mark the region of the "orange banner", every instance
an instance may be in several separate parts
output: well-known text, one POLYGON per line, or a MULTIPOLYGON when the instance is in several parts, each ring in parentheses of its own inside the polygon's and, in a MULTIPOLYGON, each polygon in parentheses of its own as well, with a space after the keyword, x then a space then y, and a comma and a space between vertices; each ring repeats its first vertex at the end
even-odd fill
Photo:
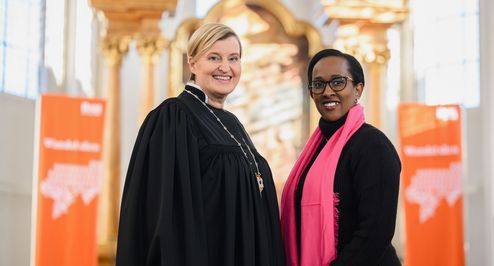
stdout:
POLYGON ((421 104, 402 104, 399 108, 399 118, 400 152, 403 165, 401 195, 404 203, 406 222, 406 243, 405 266, 459 266, 464 265, 462 207, 463 203, 462 182, 463 171, 462 166, 461 125, 461 111, 458 105, 429 106, 421 104))
POLYGON ((43 95, 41 98, 39 128, 39 159, 38 178, 36 184, 37 193, 35 207, 37 204, 35 238, 35 265, 44 266, 62 265, 81 266, 97 265, 96 219, 98 196, 100 192, 102 183, 102 147, 105 104, 103 100, 72 97, 56 95, 43 95))

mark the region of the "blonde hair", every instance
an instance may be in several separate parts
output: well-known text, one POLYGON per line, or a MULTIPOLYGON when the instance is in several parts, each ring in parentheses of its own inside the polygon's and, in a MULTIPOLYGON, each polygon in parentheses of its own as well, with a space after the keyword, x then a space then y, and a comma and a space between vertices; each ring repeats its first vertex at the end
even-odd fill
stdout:
MULTIPOLYGON (((200 57, 210 49, 215 42, 225 39, 232 36, 236 38, 239 44, 240 48, 240 57, 242 53, 242 48, 240 40, 237 34, 229 27, 223 24, 217 23, 208 23, 199 27, 192 35, 189 40, 187 48, 187 52, 188 60, 194 60, 200 57)), ((195 80, 195 76, 192 72, 190 80, 195 80)))

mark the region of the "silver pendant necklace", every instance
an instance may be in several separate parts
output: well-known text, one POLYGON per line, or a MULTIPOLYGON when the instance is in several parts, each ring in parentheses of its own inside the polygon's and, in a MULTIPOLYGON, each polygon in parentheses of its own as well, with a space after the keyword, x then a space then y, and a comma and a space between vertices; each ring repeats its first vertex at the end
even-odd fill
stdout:
MULTIPOLYGON (((197 96, 190 91, 186 89, 184 89, 187 93, 191 95, 199 101, 216 119, 223 128, 236 143, 243 153, 246 159, 249 164, 252 164, 249 159, 247 154, 243 148, 241 144, 235 137, 228 129, 219 118, 213 111, 212 109, 208 107, 206 103, 205 103, 197 96)), ((259 170, 258 164, 253 153, 243 137, 242 136, 242 140, 246 146, 254 162, 256 169, 256 173, 254 173, 256 178, 260 193, 262 193, 264 186, 263 180, 261 174, 259 170)))

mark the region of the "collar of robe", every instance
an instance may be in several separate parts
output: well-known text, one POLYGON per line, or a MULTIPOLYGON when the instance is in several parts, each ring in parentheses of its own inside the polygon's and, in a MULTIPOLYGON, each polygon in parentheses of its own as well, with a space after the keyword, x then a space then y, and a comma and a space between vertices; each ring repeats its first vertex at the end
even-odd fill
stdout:
POLYGON ((198 85, 190 83, 187 83, 187 84, 185 88, 191 92, 199 98, 202 102, 207 103, 207 95, 202 91, 198 85))

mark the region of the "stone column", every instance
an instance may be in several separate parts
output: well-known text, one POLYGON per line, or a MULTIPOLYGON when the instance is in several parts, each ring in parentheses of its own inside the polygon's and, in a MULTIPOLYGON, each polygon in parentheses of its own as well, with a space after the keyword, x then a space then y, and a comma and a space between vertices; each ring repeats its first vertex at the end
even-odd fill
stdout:
POLYGON ((367 64, 368 73, 367 90, 363 93, 366 93, 368 97, 369 111, 369 117, 367 118, 368 122, 375 126, 379 128, 382 124, 381 117, 381 105, 383 104, 382 97, 382 85, 381 78, 385 70, 380 63, 372 62, 367 64))
POLYGON ((137 37, 137 49, 142 61, 142 66, 141 77, 142 81, 140 105, 139 107, 138 126, 142 123, 149 111, 151 111, 155 104, 155 76, 154 78, 155 65, 163 48, 165 47, 165 40, 157 36, 152 37, 137 37))
POLYGON ((368 88, 367 92, 363 91, 369 96, 369 107, 370 109, 368 121, 376 127, 381 128, 384 126, 383 121, 383 106, 385 105, 384 96, 387 90, 384 82, 383 81, 387 74, 387 67, 390 55, 390 52, 388 46, 387 31, 390 25, 372 24, 367 27, 360 28, 362 33, 372 37, 371 42, 369 45, 369 50, 364 54, 362 54, 368 73, 368 88))
POLYGON ((107 102, 104 133, 104 148, 103 152, 104 172, 104 177, 102 187, 102 192, 100 198, 100 207, 98 219, 99 233, 100 265, 107 265, 112 264, 116 250, 116 244, 118 229, 118 223, 120 200, 120 139, 121 132, 120 127, 121 123, 120 110, 121 106, 120 81, 120 76, 122 59, 128 50, 129 37, 105 37, 101 45, 101 49, 108 66, 108 76, 106 92, 106 98, 107 102))
POLYGON ((389 26, 385 24, 361 23, 357 25, 358 23, 353 22, 342 26, 349 28, 351 27, 352 31, 346 30, 352 34, 339 34, 335 42, 335 48, 339 49, 356 57, 360 62, 366 71, 366 83, 363 94, 366 100, 366 120, 371 124, 379 128, 383 127, 382 110, 382 106, 384 105, 383 96, 386 91, 382 81, 386 77, 387 65, 390 53, 387 44, 386 32, 389 26))

